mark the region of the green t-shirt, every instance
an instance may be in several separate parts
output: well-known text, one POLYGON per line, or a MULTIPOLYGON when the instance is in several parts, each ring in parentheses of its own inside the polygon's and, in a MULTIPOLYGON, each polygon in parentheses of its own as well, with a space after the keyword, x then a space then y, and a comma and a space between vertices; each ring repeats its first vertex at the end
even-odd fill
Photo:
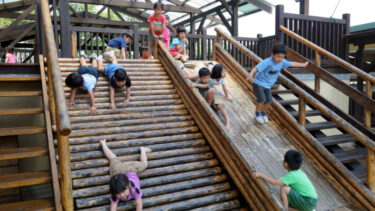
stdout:
POLYGON ((304 196, 311 197, 317 199, 317 194, 315 189, 313 185, 307 176, 302 170, 298 169, 298 170, 288 172, 287 174, 280 178, 282 182, 286 185, 291 187, 292 188, 300 194, 304 196))
MULTIPOLYGON (((206 84, 204 85, 207 85, 208 88, 198 88, 199 91, 202 96, 205 97, 206 94, 209 89, 214 87, 214 82, 211 78, 210 81, 206 84)), ((199 80, 195 83, 201 84, 205 84, 203 83, 198 79, 199 80)))

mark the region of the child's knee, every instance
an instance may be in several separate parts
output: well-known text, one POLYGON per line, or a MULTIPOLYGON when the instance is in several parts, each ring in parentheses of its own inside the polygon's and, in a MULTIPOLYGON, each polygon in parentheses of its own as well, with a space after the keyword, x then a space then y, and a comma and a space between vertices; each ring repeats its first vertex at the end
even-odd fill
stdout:
POLYGON ((281 195, 284 194, 288 195, 290 190, 290 186, 287 186, 285 185, 280 188, 280 193, 281 195))

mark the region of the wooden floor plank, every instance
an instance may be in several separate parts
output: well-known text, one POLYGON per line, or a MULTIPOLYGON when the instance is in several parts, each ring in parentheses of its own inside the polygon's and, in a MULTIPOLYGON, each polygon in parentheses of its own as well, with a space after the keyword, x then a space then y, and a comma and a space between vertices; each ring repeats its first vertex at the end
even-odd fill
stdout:
POLYGON ((338 126, 335 122, 329 121, 325 122, 311 123, 307 123, 306 125, 306 129, 309 131, 323 130, 324 129, 337 128, 338 126))
POLYGON ((356 141, 356 140, 352 135, 348 134, 342 134, 340 135, 328 136, 320 138, 317 139, 324 145, 327 146, 338 144, 346 143, 356 141))
POLYGON ((7 91, 9 92, 5 91, 1 91, 0 93, 0 97, 15 97, 32 96, 41 96, 42 94, 42 92, 40 91, 7 91))
POLYGON ((30 157, 35 157, 47 155, 47 149, 43 147, 26 147, 22 148, 14 148, 0 149, 0 160, 18 159, 30 157))
POLYGON ((50 172, 46 171, 42 171, 40 172, 28 172, 13 174, 1 175, 0 178, 0 187, 1 189, 10 188, 20 187, 33 185, 46 183, 51 181, 50 174, 50 172))
POLYGON ((44 127, 38 126, 31 126, 27 127, 22 127, 4 128, 0 128, 0 136, 5 136, 18 135, 35 134, 43 133, 46 131, 44 127))
POLYGON ((44 110, 41 108, 19 108, 17 109, 0 109, 0 115, 21 115, 32 114, 36 114, 43 113, 44 110))
POLYGON ((33 200, 17 202, 14 203, 0 204, 0 210, 5 211, 36 211, 34 210, 43 211, 50 211, 54 210, 54 204, 53 199, 36 199, 38 200, 33 200))

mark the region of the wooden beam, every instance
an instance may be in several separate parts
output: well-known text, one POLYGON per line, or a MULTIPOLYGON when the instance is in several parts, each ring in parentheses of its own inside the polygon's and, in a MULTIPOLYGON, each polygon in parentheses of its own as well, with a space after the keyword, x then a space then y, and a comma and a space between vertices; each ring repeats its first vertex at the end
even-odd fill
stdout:
POLYGON ((202 19, 198 29, 198 33, 201 33, 203 29, 204 24, 207 16, 204 16, 202 19))
MULTIPOLYGON (((10 18, 15 19, 19 17, 20 15, 20 13, 11 12, 7 11, 0 11, 0 17, 3 18, 10 18)), ((24 20, 35 20, 35 16, 34 14, 30 14, 26 16, 25 15, 24 20)))
POLYGON ((78 17, 78 15, 76 11, 73 9, 75 8, 73 8, 69 5, 70 12, 71 10, 73 14, 75 17, 78 17))
POLYGON ((226 1, 227 0, 220 0, 221 4, 224 5, 224 6, 228 12, 231 16, 233 15, 233 11, 231 7, 230 7, 226 1))
POLYGON ((272 13, 273 8, 272 4, 268 3, 267 1, 259 0, 246 0, 246 1, 263 10, 269 13, 272 13))
POLYGON ((27 34, 35 27, 36 23, 34 21, 34 23, 30 25, 27 29, 22 32, 24 33, 19 34, 19 36, 7 47, 11 48, 15 46, 14 45, 17 43, 27 34))
POLYGON ((103 11, 108 7, 104 6, 93 16, 94 19, 98 18, 103 11))
POLYGON ((142 22, 131 22, 115 21, 103 19, 95 19, 89 18, 91 19, 79 18, 71 18, 71 22, 74 23, 88 24, 99 25, 105 25, 120 26, 124 26, 131 27, 135 25, 133 24, 137 24, 141 27, 148 27, 149 25, 148 23, 142 22))
POLYGON ((0 32, 0 40, 11 31, 19 24, 21 20, 22 20, 28 15, 36 8, 36 4, 33 4, 25 10, 22 14, 18 16, 16 20, 12 22, 9 26, 0 32))
MULTIPOLYGON (((116 9, 112 9, 112 10, 115 14, 121 21, 126 22, 126 20, 122 17, 121 13, 120 15, 119 13, 116 9)), ((107 9, 110 10, 110 8, 107 9)))
MULTIPOLYGON (((61 52, 61 56, 66 57, 71 57, 71 52, 70 27, 70 23, 69 4, 69 0, 60 0, 59 3, 60 9, 59 14, 60 12, 60 36, 61 52)), ((58 39, 59 38, 55 37, 57 44, 58 43, 58 39)), ((56 22, 53 24, 57 24, 57 20, 53 21, 56 22)), ((56 32, 55 36, 58 34, 56 32)))
POLYGON ((126 9, 115 6, 110 6, 111 10, 112 9, 118 10, 117 11, 125 14, 132 17, 137 19, 141 21, 147 22, 147 17, 142 16, 142 12, 140 11, 141 12, 137 14, 133 12, 126 9))
POLYGON ((217 11, 217 12, 220 18, 221 19, 228 30, 229 31, 231 31, 231 27, 229 23, 220 10, 217 11))

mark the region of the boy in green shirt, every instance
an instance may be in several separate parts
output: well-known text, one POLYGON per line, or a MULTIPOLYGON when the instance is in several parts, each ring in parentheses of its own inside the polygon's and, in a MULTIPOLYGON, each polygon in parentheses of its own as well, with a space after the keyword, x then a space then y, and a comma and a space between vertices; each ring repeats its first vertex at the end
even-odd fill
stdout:
POLYGON ((298 151, 294 150, 290 150, 286 152, 284 158, 284 162, 283 164, 285 169, 288 170, 288 173, 279 179, 273 179, 259 172, 255 172, 252 174, 253 178, 261 178, 271 184, 275 186, 282 186, 280 189, 280 196, 283 204, 286 209, 291 208, 290 210, 310 211, 314 210, 317 204, 317 194, 315 189, 311 182, 307 176, 300 168, 302 161, 302 154, 298 151))
POLYGON ((211 78, 210 76, 211 74, 210 70, 206 68, 201 68, 199 71, 199 80, 195 83, 190 84, 191 89, 192 88, 197 87, 201 95, 205 98, 206 102, 210 105, 212 104, 215 98, 216 93, 216 89, 214 87, 214 82, 211 78))

